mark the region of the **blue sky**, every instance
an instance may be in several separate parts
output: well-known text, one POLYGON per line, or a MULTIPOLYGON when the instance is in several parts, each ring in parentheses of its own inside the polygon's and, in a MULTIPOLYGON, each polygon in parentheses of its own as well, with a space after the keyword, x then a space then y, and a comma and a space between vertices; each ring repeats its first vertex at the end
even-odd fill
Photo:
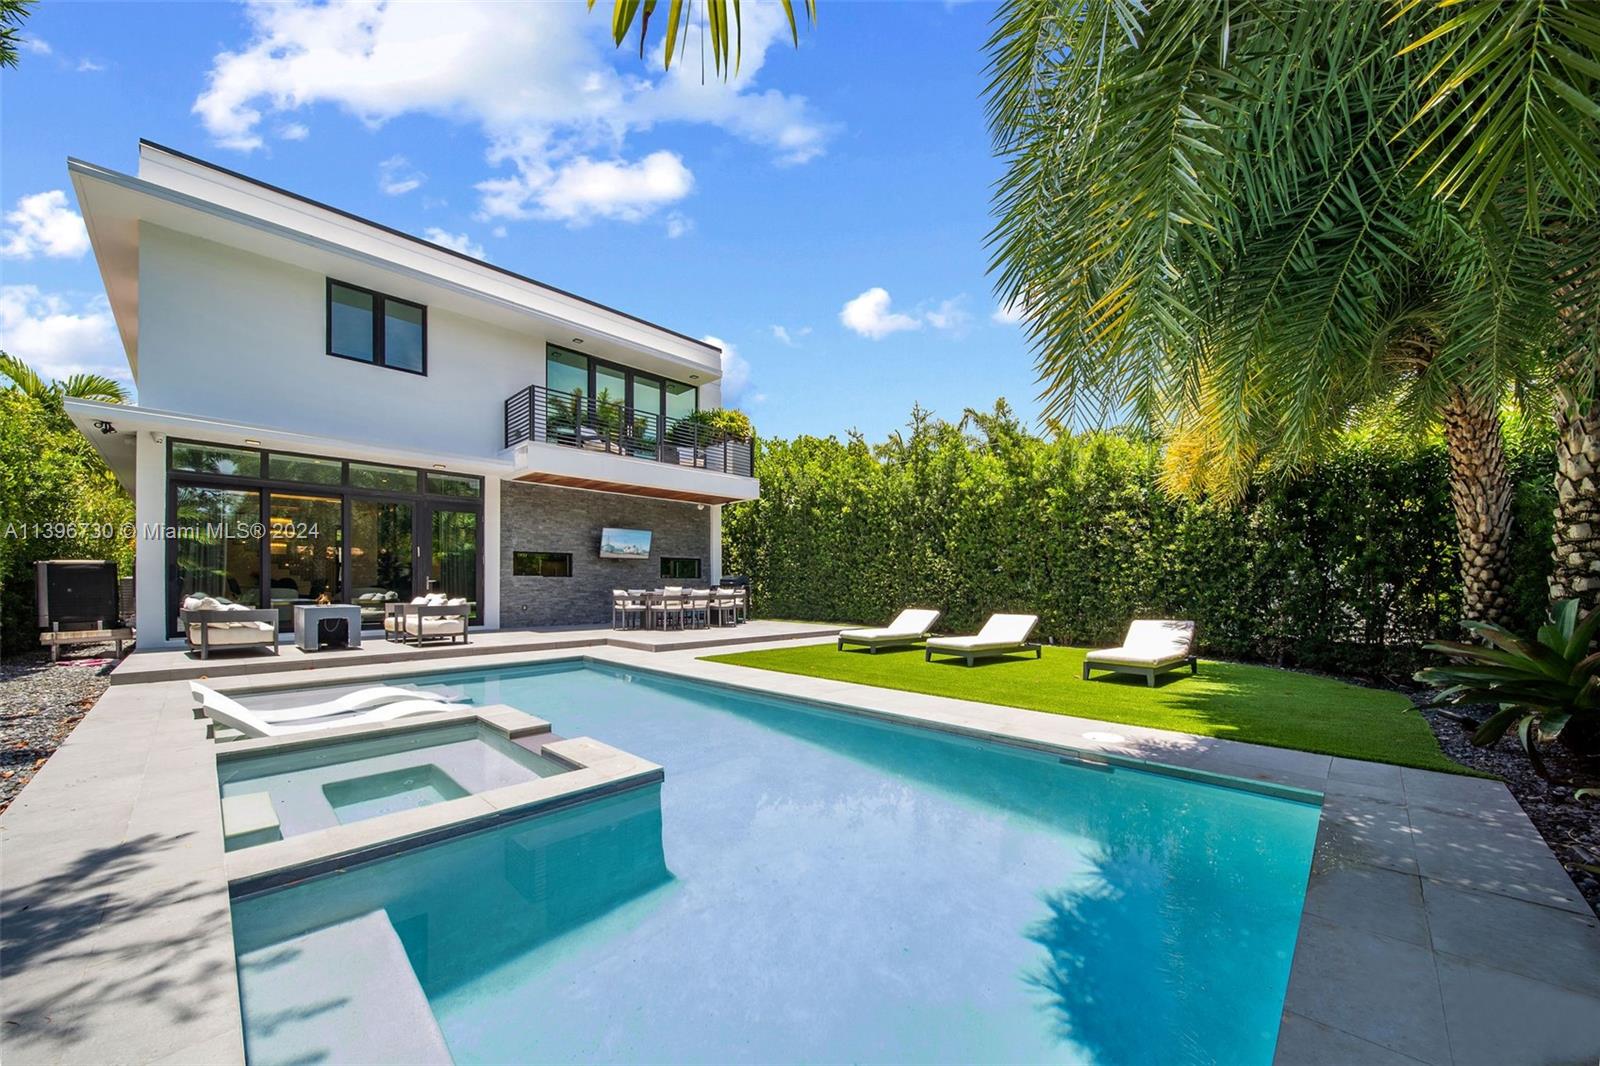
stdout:
POLYGON ((1027 417, 1036 412, 1033 364, 1020 329, 996 318, 984 244, 996 164, 989 151, 981 97, 988 4, 821 2, 820 22, 792 49, 773 9, 747 6, 744 64, 734 83, 699 78, 699 41, 689 41, 682 73, 608 45, 608 2, 589 14, 578 4, 405 5, 355 8, 207 3, 45 3, 34 8, 20 69, 0 74, 1 345, 49 372, 104 368, 127 376, 63 166, 69 155, 124 170, 136 168, 136 139, 143 136, 413 233, 433 236, 550 283, 731 347, 734 396, 768 435, 862 431, 874 440, 903 423, 914 402, 950 418, 1004 396, 1027 417))

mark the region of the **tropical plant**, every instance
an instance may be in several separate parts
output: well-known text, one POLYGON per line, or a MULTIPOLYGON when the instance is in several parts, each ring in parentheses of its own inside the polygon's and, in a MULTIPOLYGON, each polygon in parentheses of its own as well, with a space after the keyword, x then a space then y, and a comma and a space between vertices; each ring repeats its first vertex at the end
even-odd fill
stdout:
POLYGON ((1536 767, 1543 773, 1540 744, 1558 739, 1580 755, 1600 753, 1600 655, 1587 650, 1600 628, 1600 610, 1581 615, 1578 601, 1566 600, 1553 605, 1550 621, 1530 640, 1491 623, 1467 622, 1467 629, 1485 643, 1436 642, 1426 648, 1455 657, 1457 661, 1420 670, 1415 678, 1438 689, 1435 705, 1495 704, 1499 708, 1478 726, 1471 740, 1478 746, 1492 745, 1513 728, 1536 767))
POLYGON ((754 436, 753 424, 746 413, 736 409, 714 408, 697 410, 679 420, 678 425, 700 427, 719 439, 744 439, 754 436))
POLYGON ((1355 3, 1093 0, 1067 7, 1050 0, 1007 0, 990 41, 989 114, 1005 173, 996 189, 995 264, 1000 300, 1019 304, 1037 354, 1049 419, 1129 418, 1178 437, 1214 476, 1213 486, 1239 491, 1257 466, 1287 474, 1303 469, 1376 410, 1398 406, 1413 426, 1442 425, 1447 438, 1467 617, 1495 619, 1505 612, 1511 483, 1504 459, 1498 411, 1503 396, 1540 397, 1552 378, 1548 346, 1557 326, 1553 234, 1527 225, 1504 194, 1469 212, 1435 194, 1422 153, 1441 141, 1432 128, 1433 69, 1455 56, 1438 8, 1355 3))
POLYGON ((96 400, 113 403, 125 403, 128 398, 126 387, 106 375, 79 373, 67 378, 48 382, 22 360, 0 349, 0 375, 12 382, 8 388, 17 390, 36 400, 55 395, 67 398, 96 400))
MULTIPOLYGON (((715 71, 724 78, 737 73, 742 55, 742 17, 740 0, 701 0, 702 36, 702 64, 705 45, 709 42, 715 71)), ((645 58, 651 20, 657 10, 657 0, 612 0, 612 33, 615 45, 621 47, 637 17, 639 56, 645 58)), ((663 54, 664 69, 669 69, 678 51, 677 46, 694 17, 694 0, 670 0, 666 20, 663 54)), ((798 48, 798 29, 794 0, 779 0, 787 19, 794 45, 798 48)), ((809 25, 817 20, 816 0, 800 0, 809 25)), ((587 0, 590 11, 595 7, 596 0, 587 0)))
POLYGON ((18 55, 17 48, 21 40, 20 31, 22 24, 29 14, 33 0, 0 0, 0 68, 9 67, 15 68, 18 64, 18 55))
POLYGON ((1544 237, 1553 252, 1549 269, 1561 326, 1550 351, 1555 378, 1557 520, 1554 527, 1554 570, 1549 588, 1552 600, 1575 597, 1589 609, 1600 607, 1600 498, 1594 476, 1600 465, 1600 159, 1600 6, 1587 0, 1526 0, 1459 5, 1452 0, 1406 0, 1404 11, 1424 3, 1433 10, 1406 51, 1425 49, 1435 55, 1419 84, 1430 94, 1406 129, 1421 136, 1411 158, 1424 167, 1418 180, 1477 216, 1496 209, 1520 216, 1520 226, 1544 237))

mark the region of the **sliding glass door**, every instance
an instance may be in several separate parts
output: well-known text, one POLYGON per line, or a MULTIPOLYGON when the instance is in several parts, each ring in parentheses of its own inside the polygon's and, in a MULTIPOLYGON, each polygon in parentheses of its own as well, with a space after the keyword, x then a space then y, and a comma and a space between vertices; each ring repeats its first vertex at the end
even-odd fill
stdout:
POLYGON ((262 560, 261 496, 260 491, 181 485, 173 490, 172 503, 176 533, 169 546, 170 604, 174 627, 178 610, 187 596, 205 596, 221 598, 250 607, 260 607, 262 560))
POLYGON ((480 516, 478 512, 439 507, 432 507, 429 512, 428 530, 429 591, 443 594, 451 598, 465 598, 473 602, 472 619, 479 619, 479 534, 480 516))
POLYGON ((381 628, 387 603, 409 601, 414 595, 414 534, 415 508, 412 503, 376 498, 354 497, 350 501, 350 515, 348 535, 349 571, 348 599, 359 607, 364 628, 381 628))
POLYGON ((340 497, 274 492, 269 496, 269 604, 279 610, 281 630, 293 630, 293 607, 298 604, 314 604, 324 597, 330 602, 340 600, 342 593, 342 503, 340 497))

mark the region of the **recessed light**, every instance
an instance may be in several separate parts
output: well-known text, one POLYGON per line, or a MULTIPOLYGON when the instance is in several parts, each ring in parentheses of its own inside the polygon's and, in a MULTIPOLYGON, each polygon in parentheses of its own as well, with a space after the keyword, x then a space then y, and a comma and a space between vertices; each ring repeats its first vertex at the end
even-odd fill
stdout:
POLYGON ((440 470, 445 470, 445 464, 437 464, 433 464, 433 469, 440 470))
POLYGON ((584 340, 581 338, 573 338, 571 343, 580 345, 584 343, 584 340))
POLYGON ((255 439, 246 438, 243 443, 247 445, 259 446, 261 442, 255 439))
POLYGON ((699 376, 697 373, 689 375, 691 380, 697 380, 699 376))

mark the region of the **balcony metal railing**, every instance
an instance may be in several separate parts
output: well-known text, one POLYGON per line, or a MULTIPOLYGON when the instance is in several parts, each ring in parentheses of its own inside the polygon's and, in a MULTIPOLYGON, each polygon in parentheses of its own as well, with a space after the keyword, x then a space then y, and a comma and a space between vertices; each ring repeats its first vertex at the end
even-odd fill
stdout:
POLYGON ((689 466, 752 477, 752 439, 728 436, 689 419, 667 420, 664 429, 659 415, 631 409, 622 404, 596 400, 577 393, 553 393, 543 386, 534 385, 513 394, 504 403, 506 448, 528 441, 564 445, 675 465, 689 466))

